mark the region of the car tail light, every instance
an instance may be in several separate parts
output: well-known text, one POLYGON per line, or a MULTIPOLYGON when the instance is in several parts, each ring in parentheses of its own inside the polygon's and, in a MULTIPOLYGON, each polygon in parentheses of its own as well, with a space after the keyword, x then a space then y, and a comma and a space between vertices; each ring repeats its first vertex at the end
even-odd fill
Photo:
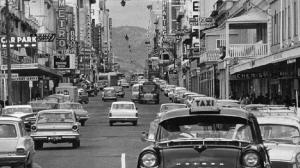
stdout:
POLYGON ((31 127, 32 132, 33 131, 37 131, 37 127, 34 125, 32 126, 31 127))
POLYGON ((78 131, 78 126, 76 125, 75 124, 72 128, 73 131, 78 131))
POLYGON ((138 113, 136 113, 136 117, 138 117, 138 113))
POLYGON ((249 151, 251 152, 246 152, 243 156, 243 165, 245 165, 247 167, 257 167, 260 163, 259 155, 255 152, 253 151, 249 151))
POLYGON ((16 153, 18 155, 24 155, 25 153, 25 149, 23 148, 17 148, 16 153))

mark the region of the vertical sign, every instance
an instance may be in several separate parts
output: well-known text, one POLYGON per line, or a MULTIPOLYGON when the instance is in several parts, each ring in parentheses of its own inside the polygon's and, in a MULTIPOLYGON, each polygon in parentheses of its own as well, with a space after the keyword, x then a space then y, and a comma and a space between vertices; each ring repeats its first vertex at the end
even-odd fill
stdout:
POLYGON ((64 50, 66 49, 67 41, 66 24, 66 11, 65 0, 58 0, 58 22, 57 45, 57 50, 64 50))
POLYGON ((76 45, 76 41, 75 37, 76 38, 75 34, 75 30, 74 27, 72 27, 70 28, 69 37, 69 46, 68 50, 69 48, 69 53, 75 53, 76 45))
POLYGON ((162 32, 163 36, 167 35, 167 0, 162 0, 162 32))
POLYGON ((192 10, 193 8, 192 14, 192 18, 197 21, 193 24, 192 29, 192 31, 197 33, 193 33, 197 35, 192 36, 192 47, 194 48, 194 52, 199 52, 199 46, 200 38, 198 37, 199 35, 199 30, 200 32, 198 24, 199 12, 199 0, 192 0, 192 6, 193 4, 192 10))
POLYGON ((109 18, 109 27, 110 33, 110 37, 112 37, 112 18, 109 18))

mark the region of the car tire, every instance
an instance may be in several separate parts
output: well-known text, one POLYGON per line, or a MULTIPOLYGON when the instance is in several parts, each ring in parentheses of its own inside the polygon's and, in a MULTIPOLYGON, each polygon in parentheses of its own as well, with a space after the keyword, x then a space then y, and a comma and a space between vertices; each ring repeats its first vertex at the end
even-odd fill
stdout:
POLYGON ((109 123, 110 126, 113 126, 113 122, 111 120, 109 123))
POLYGON ((137 126, 137 121, 133 121, 132 124, 133 122, 133 126, 137 126))
POLYGON ((85 121, 80 121, 81 126, 85 126, 85 121))
POLYGON ((33 163, 32 162, 34 161, 29 162, 31 163, 26 163, 26 164, 25 168, 33 168, 33 163))
POLYGON ((43 149, 43 142, 36 141, 35 140, 34 145, 35 150, 39 150, 43 149))
POLYGON ((120 96, 123 98, 124 98, 124 95, 120 96))
POLYGON ((73 141, 72 144, 72 148, 74 148, 75 149, 80 147, 80 140, 75 140, 77 141, 73 141))

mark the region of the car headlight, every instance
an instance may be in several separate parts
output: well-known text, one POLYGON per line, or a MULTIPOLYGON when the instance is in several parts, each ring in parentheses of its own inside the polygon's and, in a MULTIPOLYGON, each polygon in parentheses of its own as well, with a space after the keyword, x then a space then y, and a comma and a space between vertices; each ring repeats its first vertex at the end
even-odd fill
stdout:
POLYGON ((158 159, 156 155, 152 152, 146 152, 139 158, 141 158, 140 160, 143 167, 149 168, 157 166, 158 162, 158 159))
POLYGON ((254 167, 258 165, 259 163, 259 157, 257 153, 253 152, 250 152, 246 153, 243 157, 243 162, 245 166, 250 167, 254 167))

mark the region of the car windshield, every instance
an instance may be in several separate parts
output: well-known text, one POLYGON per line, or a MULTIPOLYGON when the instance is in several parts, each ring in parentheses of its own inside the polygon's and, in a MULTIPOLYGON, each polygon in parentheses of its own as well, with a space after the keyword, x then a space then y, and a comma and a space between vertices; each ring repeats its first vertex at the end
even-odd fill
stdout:
POLYGON ((60 109, 82 109, 82 105, 80 104, 61 104, 59 105, 60 109))
POLYGON ((42 113, 38 116, 37 123, 63 123, 67 122, 70 123, 74 122, 72 113, 53 113, 49 112, 51 113, 42 113))
POLYGON ((263 138, 266 142, 270 141, 282 143, 291 144, 300 144, 300 137, 299 130, 295 127, 286 125, 272 124, 261 124, 260 127, 261 133, 263 138))
POLYGON ((120 109, 134 109, 134 105, 132 104, 113 104, 112 109, 117 109, 115 110, 120 109))
POLYGON ((32 102, 30 103, 29 103, 32 107, 33 108, 47 108, 50 106, 44 102, 32 102))
POLYGON ((106 90, 105 89, 104 94, 107 95, 115 94, 117 92, 114 90, 106 90))
POLYGON ((251 130, 250 123, 243 119, 235 117, 219 116, 191 116, 187 117, 183 117, 170 119, 163 122, 159 125, 161 126, 159 140, 161 141, 165 141, 179 139, 197 139, 201 140, 206 139, 219 139, 234 140, 243 141, 251 143, 253 140, 253 138, 251 130))
POLYGON ((17 107, 13 108, 4 108, 3 110, 3 114, 13 114, 17 112, 28 113, 32 113, 32 111, 33 113, 32 108, 20 107, 17 107))
POLYGON ((17 133, 16 130, 15 125, 11 124, 0 124, 0 138, 13 138, 17 137, 17 133))
POLYGON ((143 85, 142 87, 142 91, 146 93, 153 92, 157 91, 156 90, 156 85, 143 85))
POLYGON ((186 108, 186 105, 176 104, 172 104, 174 105, 163 105, 161 109, 161 112, 164 112, 176 109, 185 108, 186 108))

